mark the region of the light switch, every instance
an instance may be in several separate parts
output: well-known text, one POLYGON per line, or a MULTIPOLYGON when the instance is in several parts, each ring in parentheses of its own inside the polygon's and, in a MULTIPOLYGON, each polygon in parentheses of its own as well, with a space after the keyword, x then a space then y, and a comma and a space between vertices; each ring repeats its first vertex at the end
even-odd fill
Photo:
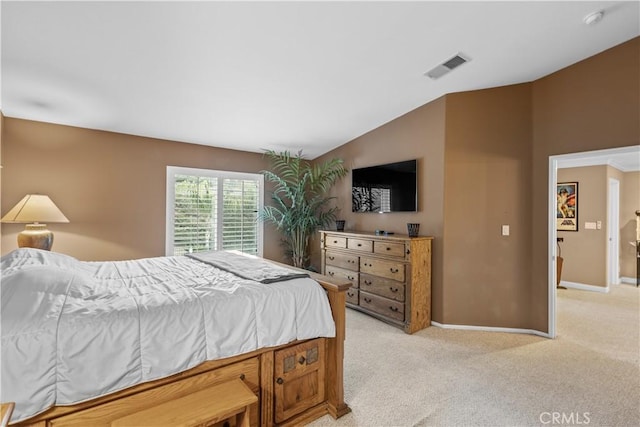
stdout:
POLYGON ((510 226, 508 225, 502 225, 502 236, 509 236, 510 234, 510 226))
POLYGON ((585 222, 585 227, 583 228, 588 229, 595 230, 596 228, 596 223, 594 222, 585 222))

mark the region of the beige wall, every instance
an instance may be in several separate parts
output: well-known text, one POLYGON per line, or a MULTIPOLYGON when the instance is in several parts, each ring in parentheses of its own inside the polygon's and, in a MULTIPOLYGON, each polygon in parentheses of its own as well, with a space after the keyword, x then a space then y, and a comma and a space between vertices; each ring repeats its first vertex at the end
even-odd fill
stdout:
POLYGON ((548 236, 547 228, 549 156, 562 154, 636 145, 640 142, 640 127, 638 122, 640 115, 640 38, 636 38, 534 82, 533 87, 533 178, 532 269, 531 295, 532 315, 530 327, 539 330, 546 330, 548 321, 548 293, 547 274, 549 263, 547 248, 548 236))
MULTIPOLYGON (((9 118, 5 118, 2 135, 3 173, 2 188, 2 213, 6 212, 27 193, 48 194, 70 220, 70 224, 49 224, 49 228, 55 232, 54 250, 85 260, 110 260, 160 256, 165 255, 166 165, 251 172, 259 172, 268 166, 261 154, 244 152, 43 123, 9 118)), ((20 224, 2 224, 2 254, 17 248, 16 236, 25 226, 20 224)), ((282 261, 278 238, 270 227, 265 227, 265 257, 282 261)))
POLYGON ((640 172, 626 172, 623 176, 620 186, 620 268, 620 275, 624 278, 633 278, 635 281, 636 273, 636 249, 628 242, 634 242, 636 238, 636 210, 640 210, 640 172))
POLYGON ((562 280, 587 285, 603 287, 607 287, 607 220, 608 166, 597 166, 581 167, 558 169, 557 182, 578 182, 578 231, 558 231, 557 236, 565 239, 560 245, 563 259, 562 280), (585 222, 596 222, 601 220, 601 230, 585 229, 585 222))
POLYGON ((620 184, 620 213, 619 217, 620 239, 619 245, 620 277, 635 278, 636 270, 636 249, 628 243, 634 241, 636 234, 635 210, 640 209, 640 172, 623 172, 610 166, 597 166, 558 169, 558 182, 578 182, 579 211, 578 216, 579 228, 578 232, 558 231, 558 237, 563 237, 565 241, 561 245, 564 261, 563 265, 562 280, 576 283, 603 287, 607 287, 608 227, 608 209, 609 177, 618 180, 620 184), (601 230, 586 229, 585 222, 597 222, 602 221, 601 230))

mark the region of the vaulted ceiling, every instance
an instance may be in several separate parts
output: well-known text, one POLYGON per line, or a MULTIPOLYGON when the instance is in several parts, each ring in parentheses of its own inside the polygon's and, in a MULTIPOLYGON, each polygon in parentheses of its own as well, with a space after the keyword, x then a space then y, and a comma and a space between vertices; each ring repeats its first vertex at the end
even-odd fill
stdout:
POLYGON ((17 2, 2 1, 1 107, 5 116, 258 152, 266 149, 304 151, 311 159, 445 94, 532 81, 640 35, 640 2, 573 1, 457 2, 330 2, 17 2), (424 73, 459 53, 471 60, 436 80, 426 77, 424 73), (603 20, 588 26, 583 18, 595 11, 604 11, 603 20))

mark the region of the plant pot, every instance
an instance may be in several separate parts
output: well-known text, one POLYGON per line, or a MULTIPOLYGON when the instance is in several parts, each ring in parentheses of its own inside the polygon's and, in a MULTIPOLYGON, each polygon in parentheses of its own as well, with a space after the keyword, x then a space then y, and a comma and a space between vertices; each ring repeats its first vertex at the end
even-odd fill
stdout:
POLYGON ((418 223, 407 223, 407 228, 409 237, 417 237, 419 233, 419 228, 420 224, 418 223))

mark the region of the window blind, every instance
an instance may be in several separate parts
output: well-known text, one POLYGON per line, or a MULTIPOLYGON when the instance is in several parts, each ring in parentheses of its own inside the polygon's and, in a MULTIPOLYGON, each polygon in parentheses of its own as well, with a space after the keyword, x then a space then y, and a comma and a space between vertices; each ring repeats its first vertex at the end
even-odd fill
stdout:
POLYGON ((258 190, 259 192, 258 182, 254 180, 224 179, 223 182, 222 245, 222 249, 230 249, 239 250, 243 252, 254 254, 258 254, 258 234, 256 225, 258 221, 257 217, 259 209, 258 190))
POLYGON ((167 255, 180 255, 211 250, 236 250, 262 256, 262 224, 257 220, 258 213, 262 206, 262 196, 263 176, 259 174, 242 174, 231 172, 173 167, 167 168, 167 234, 166 251, 167 255))

